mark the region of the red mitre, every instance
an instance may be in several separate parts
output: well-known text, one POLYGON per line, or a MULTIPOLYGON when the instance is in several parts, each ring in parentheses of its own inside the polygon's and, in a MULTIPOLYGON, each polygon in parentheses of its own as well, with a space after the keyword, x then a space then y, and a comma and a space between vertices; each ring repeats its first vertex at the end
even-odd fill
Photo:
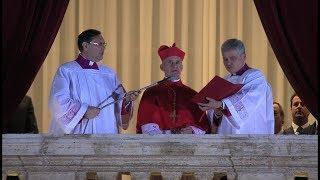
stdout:
POLYGON ((158 53, 162 61, 168 57, 175 56, 180 57, 182 61, 184 58, 185 52, 184 52, 180 49, 175 46, 175 43, 172 43, 174 44, 170 47, 169 47, 165 45, 160 46, 159 50, 158 48, 158 53))

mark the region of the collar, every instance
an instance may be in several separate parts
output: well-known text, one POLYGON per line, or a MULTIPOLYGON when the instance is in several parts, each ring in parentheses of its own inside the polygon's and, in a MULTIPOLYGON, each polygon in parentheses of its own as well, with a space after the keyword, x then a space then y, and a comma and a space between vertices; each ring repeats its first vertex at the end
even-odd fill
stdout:
POLYGON ((75 61, 84 69, 94 69, 99 70, 97 63, 92 61, 85 58, 79 54, 76 60, 75 61))
POLYGON ((178 79, 174 80, 169 80, 172 82, 177 82, 181 81, 181 79, 178 79))
MULTIPOLYGON (((292 125, 294 132, 295 134, 297 130, 297 129, 299 126, 297 125, 293 122, 292 121, 292 125)), ((302 126, 301 126, 303 129, 307 128, 309 125, 310 124, 306 123, 302 126)))
POLYGON ((243 73, 249 69, 251 68, 249 67, 248 66, 245 62, 245 65, 239 70, 234 74, 230 75, 233 76, 237 76, 235 75, 240 76, 243 74, 243 73))
POLYGON ((183 85, 181 79, 177 79, 179 80, 170 80, 165 83, 162 83, 167 86, 178 85, 179 86, 183 85))

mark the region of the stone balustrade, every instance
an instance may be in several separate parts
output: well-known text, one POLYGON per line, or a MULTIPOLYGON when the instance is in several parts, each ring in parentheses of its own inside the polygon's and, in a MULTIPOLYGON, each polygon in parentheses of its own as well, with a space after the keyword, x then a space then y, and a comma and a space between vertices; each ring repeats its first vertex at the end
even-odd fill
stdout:
POLYGON ((78 180, 86 179, 89 172, 95 172, 99 179, 116 179, 119 172, 129 172, 132 179, 142 180, 149 179, 152 172, 161 173, 163 179, 180 179, 183 173, 192 173, 196 179, 204 180, 213 178, 217 173, 226 173, 228 179, 248 180, 253 179, 270 179, 274 180, 287 179, 293 180, 295 175, 303 174, 314 180, 318 179, 318 136, 308 135, 231 135, 227 136, 215 135, 161 135, 157 136, 139 135, 72 135, 54 136, 46 134, 2 134, 2 178, 5 179, 7 174, 17 173, 21 179, 35 180, 40 179, 78 180))

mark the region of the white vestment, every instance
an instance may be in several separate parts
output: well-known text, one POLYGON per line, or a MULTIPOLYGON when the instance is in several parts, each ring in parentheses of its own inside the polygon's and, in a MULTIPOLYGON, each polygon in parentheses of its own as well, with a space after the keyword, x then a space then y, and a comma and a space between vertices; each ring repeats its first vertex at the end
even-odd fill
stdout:
POLYGON ((233 75, 229 74, 224 78, 230 82, 237 84, 245 84, 237 93, 222 100, 222 101, 231 113, 231 116, 227 117, 226 115, 223 115, 221 123, 218 129, 218 134, 274 134, 274 120, 273 99, 271 86, 269 84, 266 80, 262 72, 256 69, 249 69, 241 75, 233 75))
POLYGON ((71 61, 60 66, 57 71, 53 80, 49 102, 49 107, 51 111, 52 118, 50 130, 50 133, 57 134, 118 134, 118 127, 121 123, 121 109, 122 101, 108 106, 102 109, 101 110, 97 117, 88 120, 83 117, 89 105, 90 106, 98 107, 101 102, 108 98, 100 107, 115 100, 113 95, 114 91, 120 98, 124 91, 114 71, 110 68, 103 65, 98 65, 99 69, 84 69, 75 61, 71 61))

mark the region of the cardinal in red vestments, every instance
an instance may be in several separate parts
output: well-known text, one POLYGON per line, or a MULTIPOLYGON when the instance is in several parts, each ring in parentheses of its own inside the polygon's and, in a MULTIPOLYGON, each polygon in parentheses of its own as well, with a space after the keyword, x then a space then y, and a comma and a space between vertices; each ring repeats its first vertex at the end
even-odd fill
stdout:
POLYGON ((197 104, 191 102, 191 99, 197 92, 181 82, 181 74, 183 67, 182 63, 185 53, 174 44, 170 47, 163 45, 158 49, 158 53, 162 61, 160 67, 166 78, 170 77, 169 80, 145 90, 139 105, 137 121, 137 133, 153 135, 158 134, 201 134, 210 133, 210 127, 208 119, 205 113, 200 110, 197 104))

